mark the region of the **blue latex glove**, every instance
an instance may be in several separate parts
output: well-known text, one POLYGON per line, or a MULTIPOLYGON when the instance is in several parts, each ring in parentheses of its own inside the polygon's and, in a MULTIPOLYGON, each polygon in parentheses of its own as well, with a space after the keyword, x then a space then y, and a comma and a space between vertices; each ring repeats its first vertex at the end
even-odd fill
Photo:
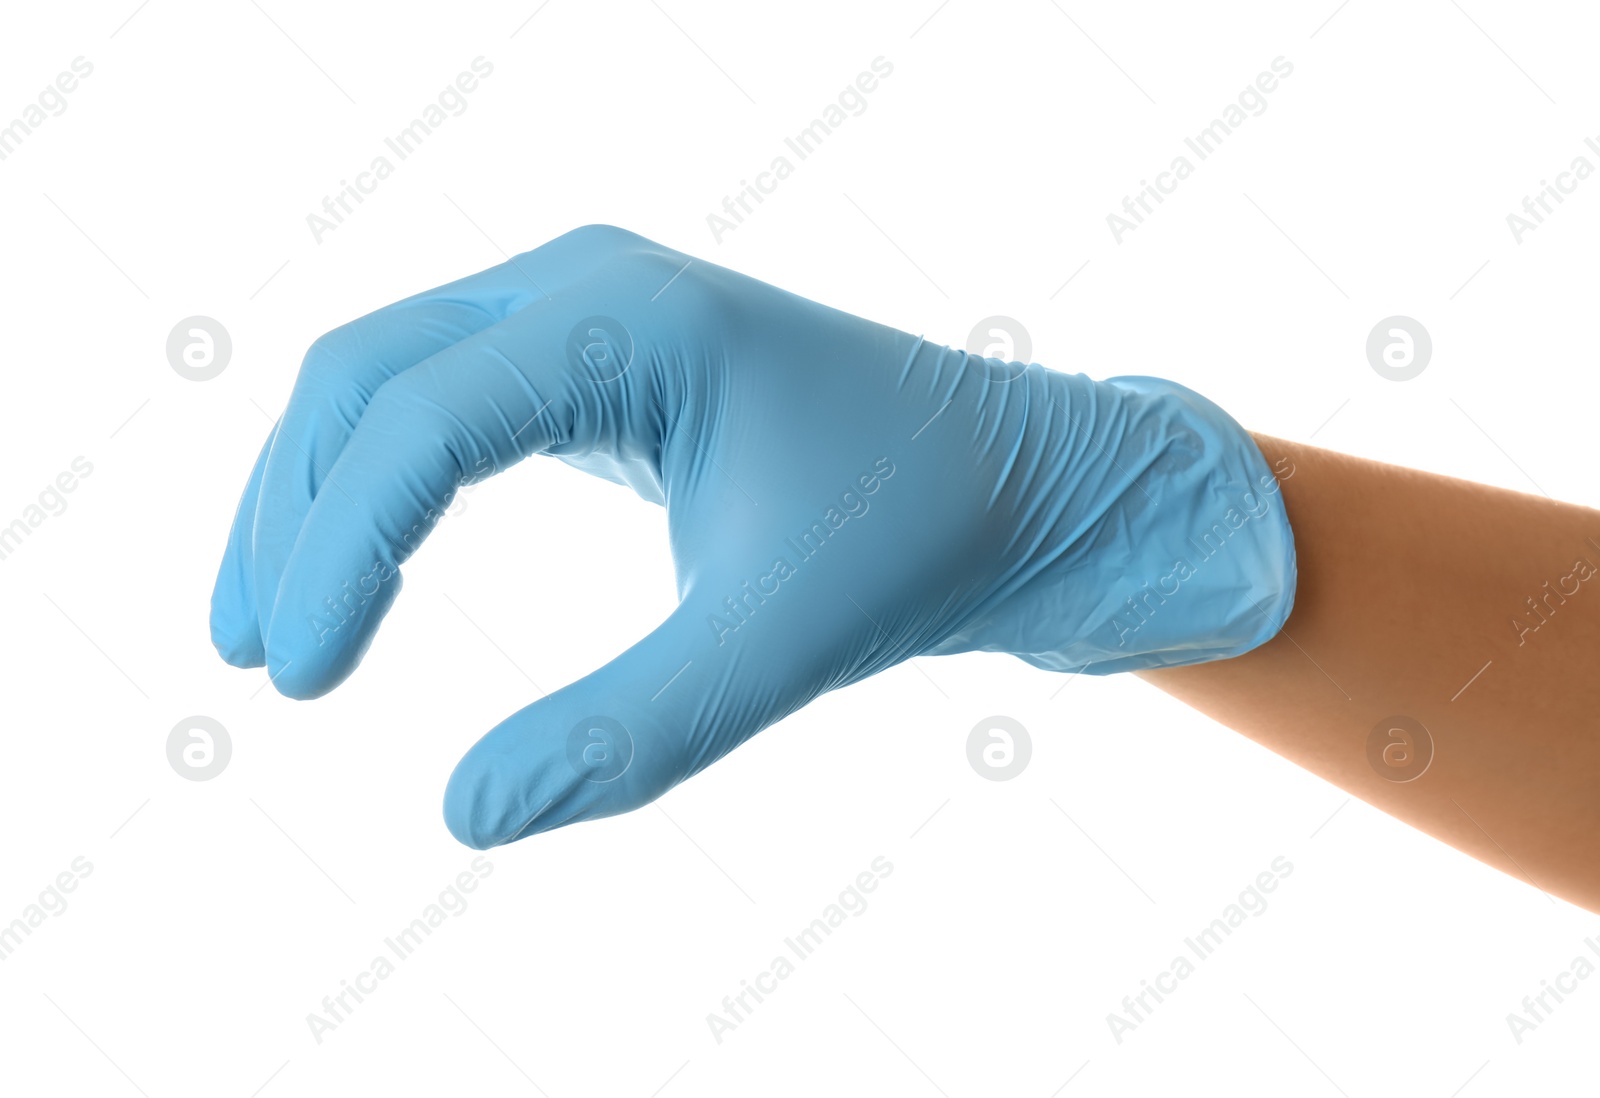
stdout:
MULTIPOLYGON (((655 630, 601 669, 508 717, 466 753, 447 784, 444 812, 453 835, 477 849, 643 806, 808 701, 916 656, 977 650, 1009 652, 1043 669, 1100 674, 1234 657, 1272 638, 1289 614, 1296 585, 1292 534, 1270 470, 1249 434, 1217 406, 1181 385, 1150 377, 1093 378, 975 356, 829 308, 610 226, 585 226, 494 268, 381 309, 317 339, 242 498, 212 600, 212 640, 230 664, 265 667, 283 695, 313 699, 350 675, 400 589, 400 569, 464 484, 544 452, 666 504, 680 606, 655 630)), ((541 532, 560 531, 561 516, 537 516, 541 532)))

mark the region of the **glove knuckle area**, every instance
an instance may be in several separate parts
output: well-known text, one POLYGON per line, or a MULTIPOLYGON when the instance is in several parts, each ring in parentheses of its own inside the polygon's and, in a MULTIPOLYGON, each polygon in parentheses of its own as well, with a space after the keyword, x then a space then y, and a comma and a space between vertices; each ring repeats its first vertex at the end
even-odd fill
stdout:
POLYGON ((340 413, 348 430, 359 419, 365 402, 385 380, 396 376, 432 347, 416 340, 416 316, 379 319, 380 313, 335 327, 313 341, 303 357, 296 389, 321 402, 327 402, 340 413))
POLYGON ((626 230, 609 225, 587 225, 571 231, 532 253, 583 289, 590 312, 613 315, 641 328, 634 336, 648 337, 654 331, 662 331, 669 323, 682 333, 729 320, 736 304, 726 284, 728 272, 626 230))
POLYGON ((300 372, 300 380, 323 392, 329 392, 344 388, 352 372, 351 364, 357 360, 362 351, 360 337, 356 329, 356 321, 332 329, 318 337, 309 345, 303 357, 300 372))
POLYGON ((579 281, 596 271, 608 269, 648 249, 659 247, 639 235, 613 225, 596 223, 577 227, 513 258, 510 264, 524 274, 536 277, 545 291, 558 295, 575 281, 579 281))
POLYGON ((602 223, 591 223, 572 229, 551 241, 549 245, 560 245, 581 249, 592 254, 619 253, 635 246, 645 239, 632 232, 613 225, 602 223))

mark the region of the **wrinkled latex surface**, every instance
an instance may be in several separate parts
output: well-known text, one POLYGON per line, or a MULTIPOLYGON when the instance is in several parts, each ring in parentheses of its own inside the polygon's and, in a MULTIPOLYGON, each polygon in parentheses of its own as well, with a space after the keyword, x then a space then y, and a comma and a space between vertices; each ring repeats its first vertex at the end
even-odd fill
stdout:
MULTIPOLYGON (((1046 670, 1097 674, 1231 658, 1272 638, 1292 609, 1296 573, 1292 533, 1270 469, 1249 435, 1218 406, 1180 385, 1152 377, 1094 378, 977 356, 841 312, 609 226, 586 226, 483 272, 383 308, 317 339, 244 491, 215 588, 210 625, 215 646, 230 664, 266 667, 281 694, 312 699, 352 673, 400 588, 400 569, 463 486, 543 452, 665 503, 681 604, 658 628, 595 672, 505 718, 464 756, 446 786, 445 821, 456 838, 479 849, 644 805, 811 699, 914 657, 977 650, 1008 652, 1046 670)), ((528 629, 560 628, 539 614, 536 539, 524 588, 528 629)), ((527 524, 543 538, 574 530, 580 517, 536 513, 527 524)))

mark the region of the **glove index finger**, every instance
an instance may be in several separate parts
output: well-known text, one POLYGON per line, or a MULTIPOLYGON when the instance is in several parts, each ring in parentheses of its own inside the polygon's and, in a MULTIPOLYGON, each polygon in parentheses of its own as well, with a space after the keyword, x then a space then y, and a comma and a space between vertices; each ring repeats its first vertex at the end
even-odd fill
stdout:
POLYGON ((447 348, 380 387, 327 475, 326 488, 312 501, 281 576, 267 629, 266 663, 277 690, 291 697, 318 697, 340 683, 358 663, 401 586, 400 568, 441 520, 461 486, 495 474, 562 437, 574 416, 574 391, 551 364, 518 368, 511 356, 528 359, 529 351, 503 349, 523 342, 505 327, 529 328, 529 315, 550 308, 543 302, 508 321, 447 348))
POLYGON ((264 470, 256 514, 252 566, 257 617, 266 630, 280 578, 313 500, 323 492, 329 473, 379 387, 436 353, 501 321, 544 295, 522 267, 505 263, 393 304, 333 330, 316 340, 306 355, 264 470))
POLYGON ((462 485, 500 472, 533 453, 548 452, 576 463, 596 454, 610 463, 599 472, 634 485, 642 496, 662 500, 660 460, 664 416, 658 382, 662 357, 689 354, 688 339, 715 339, 716 326, 686 284, 673 302, 661 303, 649 295, 673 277, 672 256, 601 235, 577 234, 607 245, 588 257, 588 269, 544 299, 441 351, 379 385, 312 501, 273 593, 266 642, 267 669, 280 692, 293 697, 319 697, 351 674, 400 586, 400 566, 432 531, 462 485))

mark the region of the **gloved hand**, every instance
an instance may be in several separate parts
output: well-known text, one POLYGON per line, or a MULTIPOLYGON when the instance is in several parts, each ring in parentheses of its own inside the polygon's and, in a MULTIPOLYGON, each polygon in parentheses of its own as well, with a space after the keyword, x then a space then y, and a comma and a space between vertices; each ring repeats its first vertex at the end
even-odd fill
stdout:
POLYGON ((479 849, 642 806, 815 697, 917 656, 977 650, 1009 652, 1043 669, 1100 674, 1234 657, 1272 638, 1289 614, 1295 589, 1294 542, 1269 468, 1250 436, 1216 405, 1175 383, 1147 377, 1092 378, 980 357, 849 315, 609 226, 586 226, 476 275, 382 308, 315 341, 285 411, 256 464, 240 504, 212 600, 212 640, 230 664, 265 667, 283 695, 314 699, 353 671, 401 587, 400 570, 464 484, 544 452, 666 505, 680 604, 661 625, 606 666, 508 717, 465 754, 445 789, 445 821, 459 841, 479 849))

